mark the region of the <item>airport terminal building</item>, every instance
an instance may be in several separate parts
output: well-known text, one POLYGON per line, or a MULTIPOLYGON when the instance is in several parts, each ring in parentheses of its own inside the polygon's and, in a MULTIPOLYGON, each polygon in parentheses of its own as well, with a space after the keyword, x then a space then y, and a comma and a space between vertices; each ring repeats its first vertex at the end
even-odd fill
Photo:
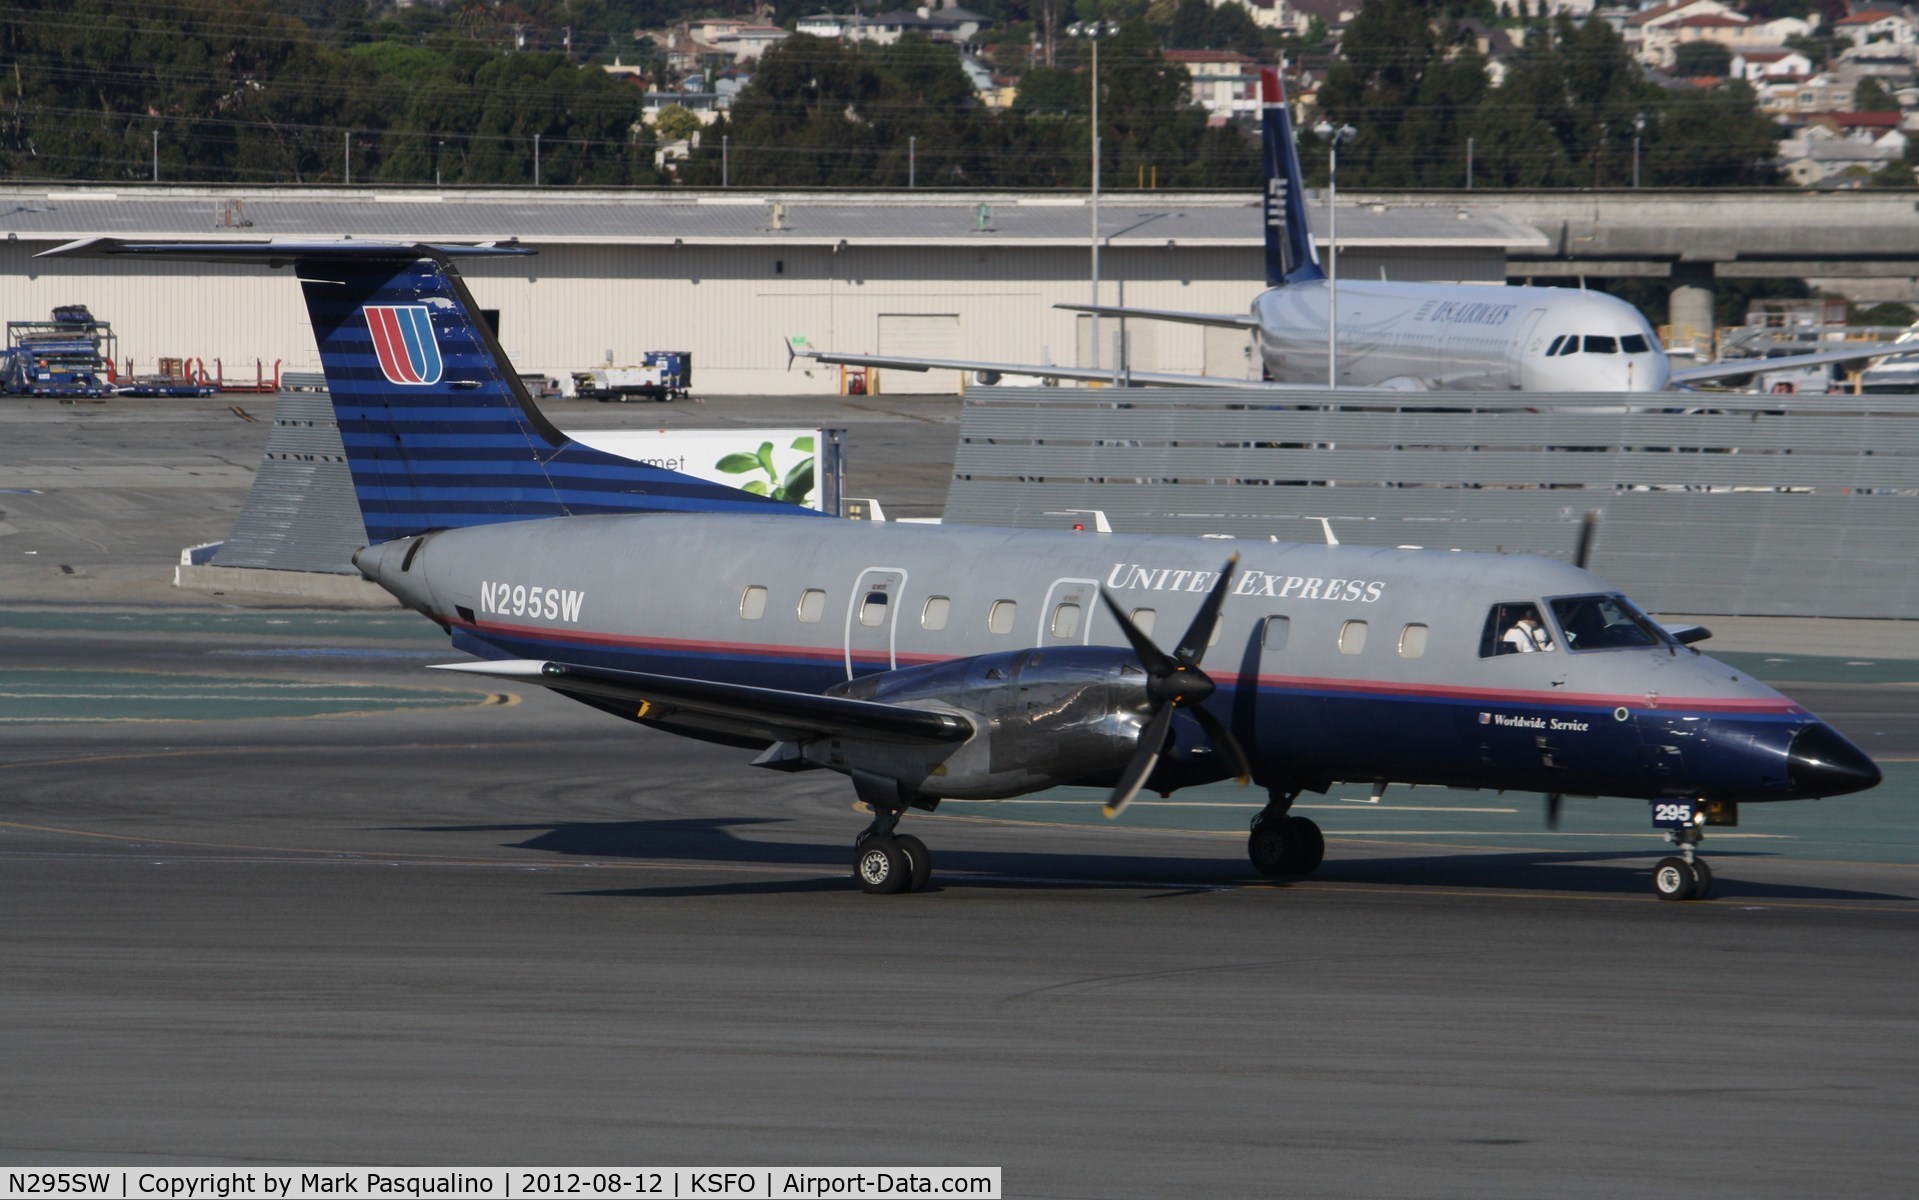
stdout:
MULTIPOLYGON (((539 251, 537 258, 463 264, 472 290, 519 369, 567 381, 572 371, 638 362, 647 350, 691 351, 696 394, 833 393, 846 385, 839 368, 787 364, 786 338, 837 351, 1076 365, 1092 364, 1092 319, 1052 307, 1092 300, 1093 216, 1089 196, 1056 194, 667 192, 371 189, 0 188, 5 209, 0 294, 7 320, 44 319, 55 305, 84 304, 117 330, 121 355, 144 375, 162 358, 196 359, 251 380, 256 360, 294 372, 320 369, 299 290, 285 272, 223 266, 33 257, 77 238, 248 240, 353 238, 438 242, 518 241, 539 251)), ((1259 195, 1124 192, 1102 196, 1098 222, 1100 302, 1197 311, 1243 312, 1264 285, 1259 195)), ((1504 282, 1509 254, 1539 253, 1547 243, 1535 229, 1494 211, 1428 201, 1340 207, 1339 272, 1348 278, 1504 282)), ((1239 331, 1130 321, 1125 343, 1132 368, 1257 378, 1249 337, 1239 331)), ((888 372, 874 382, 882 392, 955 392, 963 385, 958 372, 888 372)), ((1115 362, 1118 321, 1101 324, 1102 364, 1115 362)), ((1327 221, 1315 213, 1324 255, 1327 221)))

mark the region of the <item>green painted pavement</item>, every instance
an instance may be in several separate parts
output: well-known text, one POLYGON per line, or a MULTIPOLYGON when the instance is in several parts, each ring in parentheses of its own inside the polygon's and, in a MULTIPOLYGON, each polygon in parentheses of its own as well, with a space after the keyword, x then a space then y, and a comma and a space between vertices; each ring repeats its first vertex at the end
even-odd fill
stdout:
POLYGON ((278 637, 289 641, 320 638, 343 639, 419 640, 444 645, 444 635, 430 622, 417 614, 388 612, 370 613, 313 611, 258 611, 43 609, 0 609, 0 630, 63 632, 121 632, 182 635, 222 634, 278 637))
MULTIPOLYGON (((1623 850, 1642 844, 1651 854, 1664 839, 1652 830, 1645 801, 1566 798, 1558 831, 1544 829, 1543 798, 1533 794, 1393 786, 1377 805, 1367 803, 1369 787, 1355 783, 1301 798, 1294 811, 1317 822, 1329 837, 1370 838, 1409 842, 1441 842, 1465 847, 1546 849, 1563 852, 1623 850)), ((1742 805, 1740 827, 1707 829, 1703 850, 1714 855, 1774 855, 1802 859, 1863 861, 1919 865, 1919 762, 1882 763, 1886 781, 1873 791, 1831 800, 1742 805)), ((1147 795, 1134 802, 1116 824, 1172 830, 1242 834, 1265 798, 1257 789, 1221 784, 1185 790, 1166 800, 1147 795)), ((941 801, 940 814, 1104 826, 1102 791, 1062 788, 1008 801, 941 801)))
POLYGON ((1741 652, 1712 655, 1722 661, 1768 684, 1787 684, 1795 682, 1894 683, 1919 681, 1919 661, 1893 658, 1855 659, 1801 655, 1782 655, 1741 652))
POLYGON ((226 720, 246 718, 301 717, 401 710, 448 709, 486 703, 486 697, 470 691, 403 688, 339 682, 127 672, 0 669, 0 726, 36 724, 81 724, 166 720, 226 720))

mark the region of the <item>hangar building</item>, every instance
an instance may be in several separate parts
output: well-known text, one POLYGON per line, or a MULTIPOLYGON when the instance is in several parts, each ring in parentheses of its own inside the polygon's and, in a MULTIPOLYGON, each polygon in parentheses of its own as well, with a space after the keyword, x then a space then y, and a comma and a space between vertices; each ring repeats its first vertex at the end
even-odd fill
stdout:
MULTIPOLYGON (((651 192, 371 189, 207 189, 131 186, 0 189, 0 310, 10 320, 43 319, 55 305, 84 304, 113 325, 136 373, 151 373, 162 356, 222 363, 228 377, 252 378, 256 359, 296 372, 319 369, 299 291, 284 274, 252 268, 93 260, 35 260, 35 253, 77 238, 253 240, 351 237, 440 242, 516 239, 540 251, 536 258, 462 266, 518 368, 566 381, 572 370, 636 362, 645 350, 691 350, 696 391, 717 394, 832 392, 844 385, 838 368, 788 369, 785 338, 801 335, 818 349, 1072 365, 1091 363, 1090 319, 1051 306, 1092 299, 1090 199, 1078 194, 651 192)), ((1099 225, 1102 302, 1189 310, 1243 312, 1263 285, 1259 196, 1122 192, 1102 196, 1099 225)), ((1503 282, 1508 252, 1538 252, 1546 243, 1537 231, 1492 211, 1429 202, 1341 207, 1340 268, 1345 277, 1503 282)), ((1257 369, 1242 332, 1131 321, 1127 341, 1132 367, 1244 378, 1257 369)), ((878 384, 885 392, 958 391, 958 373, 887 372, 878 384)), ((1103 362, 1114 363, 1115 321, 1102 324, 1103 362)))

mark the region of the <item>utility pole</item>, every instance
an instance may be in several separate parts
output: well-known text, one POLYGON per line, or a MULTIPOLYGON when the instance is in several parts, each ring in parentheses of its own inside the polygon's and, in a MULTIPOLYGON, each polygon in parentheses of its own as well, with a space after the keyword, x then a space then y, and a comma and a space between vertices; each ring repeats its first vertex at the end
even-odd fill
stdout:
POLYGON ((344 173, 344 183, 350 187, 351 181, 351 133, 349 129, 345 134, 344 173))
POLYGON ((1467 141, 1466 162, 1466 190, 1472 190, 1473 186, 1474 164, 1474 151, 1475 147, 1474 138, 1469 136, 1467 141))
POLYGON ((916 188, 916 136, 909 136, 909 189, 916 188))
POLYGON ((1328 336, 1327 349, 1329 390, 1337 386, 1337 305, 1338 261, 1336 222, 1337 147, 1342 142, 1351 142, 1358 132, 1350 123, 1335 127, 1328 121, 1323 121, 1315 127, 1315 133, 1327 139, 1329 152, 1328 223, 1329 272, 1328 277, 1328 336))
POLYGON ((533 136, 534 157, 533 166, 533 181, 536 188, 541 185, 541 133, 536 132, 533 136))
MULTIPOLYGON (((1100 301, 1100 247, 1099 243, 1100 223, 1099 200, 1100 172, 1099 100, 1099 41, 1096 35, 1092 43, 1091 76, 1091 195, 1090 199, 1091 221, 1091 302, 1096 306, 1100 301)), ((1101 364, 1100 327, 1099 315, 1096 311, 1090 317, 1091 353, 1091 366, 1097 370, 1101 364)))
POLYGON ((729 147, 730 135, 722 135, 722 188, 730 187, 730 170, 729 147))
POLYGON ((160 179, 158 151, 158 131, 157 126, 152 132, 152 181, 157 184, 160 179))

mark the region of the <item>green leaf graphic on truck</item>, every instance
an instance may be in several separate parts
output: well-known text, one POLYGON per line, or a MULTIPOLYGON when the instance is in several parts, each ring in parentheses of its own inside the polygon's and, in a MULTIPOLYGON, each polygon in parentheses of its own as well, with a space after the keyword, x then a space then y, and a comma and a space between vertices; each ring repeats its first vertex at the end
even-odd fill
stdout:
POLYGON ((763 442, 756 453, 732 453, 721 458, 714 466, 723 473, 738 475, 763 472, 766 478, 749 480, 740 486, 743 491, 795 504, 805 504, 812 493, 815 483, 815 438, 803 437, 794 440, 789 448, 807 455, 782 474, 775 463, 775 445, 770 441, 763 442))

